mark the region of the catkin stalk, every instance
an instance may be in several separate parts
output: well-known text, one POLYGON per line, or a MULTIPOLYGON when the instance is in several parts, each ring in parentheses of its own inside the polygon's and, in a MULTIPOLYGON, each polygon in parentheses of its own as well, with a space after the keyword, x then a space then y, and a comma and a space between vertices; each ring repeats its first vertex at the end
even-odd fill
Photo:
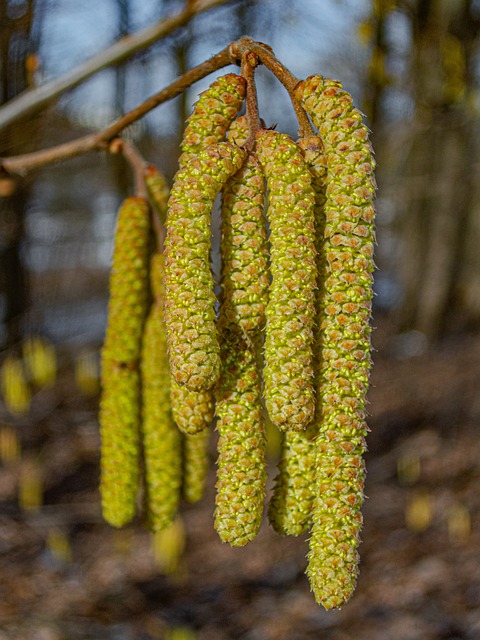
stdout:
POLYGON ((160 531, 173 522, 177 511, 180 497, 182 465, 181 436, 173 421, 170 406, 169 370, 165 327, 163 317, 163 298, 164 256, 158 253, 153 255, 151 262, 151 283, 154 301, 147 319, 144 332, 141 364, 142 382, 143 417, 142 425, 146 484, 146 506, 148 527, 154 531, 160 531))
POLYGON ((132 197, 125 200, 119 212, 115 240, 110 285, 109 315, 102 355, 102 394, 100 402, 101 462, 101 477, 100 488, 104 518, 113 526, 122 527, 135 516, 139 476, 139 453, 140 395, 139 364, 142 337, 149 297, 148 268, 150 233, 150 222, 148 204, 143 198, 132 197))
POLYGON ((316 277, 314 234, 314 196, 310 174, 300 150, 289 136, 268 130, 259 132, 257 139, 257 155, 265 173, 270 194, 267 215, 270 226, 270 265, 272 279, 266 311, 265 361, 264 368, 264 396, 270 419, 283 430, 303 430, 313 417, 315 404, 314 395, 312 339, 315 313, 314 296, 316 277))
POLYGON ((318 129, 324 144, 328 168, 325 212, 326 222, 324 237, 324 286, 321 323, 321 369, 317 393, 321 408, 320 432, 316 442, 317 456, 316 498, 314 509, 307 574, 316 600, 327 609, 340 606, 348 600, 354 590, 358 569, 358 548, 362 517, 360 510, 363 500, 365 469, 363 458, 367 428, 365 417, 366 396, 371 363, 369 321, 371 313, 374 231, 373 221, 374 215, 373 199, 375 191, 374 164, 366 127, 362 124, 362 114, 353 106, 351 97, 338 82, 318 76, 313 76, 297 85, 296 94, 318 129))
POLYGON ((211 244, 210 218, 216 196, 227 179, 239 169, 245 157, 245 152, 231 143, 225 142, 202 149, 186 166, 177 173, 170 197, 167 221, 167 235, 165 243, 166 290, 165 315, 171 371, 176 381, 192 391, 205 391, 212 387, 217 380, 220 372, 219 345, 215 326, 215 305, 214 284, 210 266, 210 252, 211 244))

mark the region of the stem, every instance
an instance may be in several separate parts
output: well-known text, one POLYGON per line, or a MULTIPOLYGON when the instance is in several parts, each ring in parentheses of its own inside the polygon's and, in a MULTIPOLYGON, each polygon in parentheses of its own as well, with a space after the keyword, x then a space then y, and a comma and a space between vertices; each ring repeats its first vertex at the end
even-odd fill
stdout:
POLYGON ((255 69, 259 62, 258 57, 252 53, 246 53, 242 56, 241 69, 241 75, 246 79, 246 114, 249 126, 249 136, 244 147, 250 152, 254 149, 257 133, 260 128, 260 120, 256 87, 254 80, 255 69))
POLYGON ((23 175, 34 169, 92 151, 106 149, 112 140, 119 135, 122 130, 161 104, 174 98, 200 79, 221 68, 231 64, 229 48, 227 47, 208 60, 194 67, 171 84, 129 112, 122 116, 102 131, 44 150, 12 157, 0 159, 0 168, 9 173, 15 173, 23 175))
POLYGON ((146 164, 145 160, 132 144, 124 139, 116 138, 110 146, 110 152, 113 153, 120 151, 125 159, 128 163, 132 171, 134 177, 135 193, 138 196, 148 200, 148 195, 144 175, 144 171, 146 164))
POLYGON ((305 111, 294 94, 294 90, 299 81, 282 63, 280 63, 269 46, 262 43, 256 42, 247 37, 244 37, 231 44, 230 48, 231 54, 233 60, 243 59, 244 55, 249 52, 254 53, 263 65, 269 69, 283 85, 286 89, 289 95, 299 123, 299 133, 300 137, 314 135, 314 130, 305 111))

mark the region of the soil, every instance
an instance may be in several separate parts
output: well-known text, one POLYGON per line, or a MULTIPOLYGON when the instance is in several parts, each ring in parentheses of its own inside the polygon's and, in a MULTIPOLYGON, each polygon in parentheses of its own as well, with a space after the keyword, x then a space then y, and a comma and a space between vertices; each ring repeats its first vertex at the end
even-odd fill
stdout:
MULTIPOLYGON (((480 638, 480 467, 479 444, 480 408, 480 336, 461 334, 431 347, 416 333, 393 337, 381 321, 374 337, 376 349, 370 397, 368 472, 361 551, 361 573, 354 596, 341 610, 326 612, 314 602, 305 574, 308 538, 281 538, 265 521, 256 540, 245 547, 233 549, 220 542, 213 528, 214 460, 205 497, 197 505, 183 505, 176 535, 163 549, 152 545, 152 536, 137 522, 117 532, 102 521, 99 508, 97 399, 83 397, 75 390, 70 370, 66 365, 55 388, 37 393, 29 418, 15 421, 23 455, 18 460, 5 458, 0 470, 0 640, 298 640, 318 638, 325 640, 472 640, 480 638), (174 549, 182 543, 186 548, 175 563, 174 549), (41 505, 32 498, 41 486, 41 505)), ((270 478, 275 474, 272 460, 270 478)))

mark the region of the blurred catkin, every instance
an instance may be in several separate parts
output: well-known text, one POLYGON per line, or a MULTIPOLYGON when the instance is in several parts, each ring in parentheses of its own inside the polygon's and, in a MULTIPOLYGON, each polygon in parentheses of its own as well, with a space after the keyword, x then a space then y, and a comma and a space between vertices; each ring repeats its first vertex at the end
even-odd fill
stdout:
POLYGON ((204 148, 182 169, 177 172, 169 201, 165 247, 166 287, 165 315, 171 371, 176 381, 193 391, 204 391, 212 387, 217 380, 220 372, 219 345, 215 325, 215 305, 214 284, 210 266, 211 231, 210 218, 216 196, 229 177, 238 171, 245 157, 245 152, 233 144, 226 142, 204 148))
POLYGON ((142 423, 146 484, 146 501, 147 520, 150 530, 159 531, 166 527, 173 521, 177 511, 180 497, 182 465, 181 436, 173 421, 170 406, 170 390, 169 385, 170 375, 167 352, 166 332, 163 317, 164 279, 164 255, 157 253, 152 256, 150 277, 154 301, 146 322, 143 341, 141 368, 142 376, 142 406, 143 418, 142 423))
POLYGON ((189 118, 185 128, 181 145, 182 154, 179 159, 179 168, 184 166, 204 147, 223 140, 227 130, 241 108, 245 96, 246 86, 244 78, 234 73, 230 73, 216 79, 199 97, 189 118))
POLYGON ((101 492, 103 515, 111 525, 121 527, 135 516, 139 476, 140 379, 139 370, 142 337, 149 297, 148 267, 150 236, 150 221, 148 203, 143 198, 131 197, 126 199, 120 209, 118 217, 110 282, 109 316, 102 355, 102 394, 100 403, 101 463, 101 492))
MULTIPOLYGON (((274 490, 268 513, 270 522, 276 531, 283 535, 299 535, 307 530, 311 524, 312 508, 315 495, 315 483, 316 461, 315 439, 318 431, 318 420, 314 420, 303 432, 285 432, 282 442, 282 453, 274 490)), ((325 225, 325 183, 327 170, 326 157, 321 140, 317 135, 298 139, 297 144, 302 150, 306 162, 312 176, 312 184, 315 195, 315 244, 317 252, 317 284, 315 295, 316 322, 314 326, 314 372, 317 385, 320 375, 320 330, 322 309, 324 268, 323 261, 323 237, 325 225)))
POLYGON ((318 76, 313 76, 297 85, 296 94, 318 129, 324 145, 328 167, 325 211, 323 295, 321 325, 321 366, 317 394, 319 406, 320 431, 316 441, 317 455, 316 493, 307 572, 316 600, 327 609, 340 606, 348 600, 354 590, 358 569, 358 550, 365 470, 363 458, 367 429, 365 411, 370 365, 370 324, 372 285, 374 230, 373 224, 375 183, 372 151, 361 113, 353 106, 351 97, 338 82, 318 76))
POLYGON ((210 433, 210 429, 205 429, 197 433, 183 436, 183 495, 186 501, 190 503, 197 503, 203 496, 205 489, 209 465, 209 455, 208 448, 210 433))
POLYGON ((264 391, 266 406, 271 420, 284 430, 303 430, 313 417, 315 404, 314 393, 312 340, 315 314, 314 301, 317 274, 315 260, 316 252, 314 244, 314 193, 311 184, 312 180, 301 151, 289 136, 269 130, 261 130, 257 137, 257 155, 266 175, 269 192, 269 204, 267 215, 270 227, 270 266, 272 279, 266 313, 264 380, 264 391))
POLYGON ((168 199, 170 190, 166 179, 162 173, 153 165, 148 165, 145 167, 144 174, 145 182, 150 201, 158 215, 160 221, 164 224, 166 220, 168 199))

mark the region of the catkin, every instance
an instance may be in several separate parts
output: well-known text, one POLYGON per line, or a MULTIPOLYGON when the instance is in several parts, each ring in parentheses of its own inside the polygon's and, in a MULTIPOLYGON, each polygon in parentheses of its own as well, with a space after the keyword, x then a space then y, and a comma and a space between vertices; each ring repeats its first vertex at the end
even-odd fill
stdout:
POLYGON ((243 77, 233 73, 229 73, 216 79, 199 97, 187 122, 181 145, 182 153, 179 160, 179 166, 183 167, 202 149, 206 146, 223 140, 226 132, 242 105, 246 89, 246 83, 243 77))
MULTIPOLYGON (((316 403, 316 419, 302 432, 285 432, 282 443, 282 454, 273 494, 268 513, 270 522, 276 531, 283 535, 299 535, 307 531, 311 523, 312 508, 315 495, 316 450, 315 443, 318 427, 320 402, 316 403)), ((317 252, 317 285, 315 293, 315 305, 317 320, 314 326, 314 374, 317 388, 320 377, 320 330, 324 272, 323 257, 323 237, 325 225, 325 183, 327 170, 326 157, 321 140, 317 135, 298 139, 297 144, 302 150, 306 162, 312 176, 312 184, 315 195, 314 213, 315 217, 315 244, 317 252)))
POLYGON ((261 168, 255 156, 250 154, 242 168, 227 182, 223 190, 222 207, 222 284, 224 297, 229 300, 230 312, 245 334, 253 337, 259 334, 265 322, 265 310, 268 299, 269 278, 266 227, 263 212, 265 196, 265 182, 261 168))
POLYGON ((144 172, 144 176, 148 194, 151 202, 162 223, 165 223, 167 212, 167 206, 170 189, 164 175, 153 165, 146 165, 144 172))
POLYGON ((321 324, 321 375, 317 391, 321 409, 321 428, 316 442, 317 456, 316 493, 307 572, 316 600, 327 609, 340 606, 348 600, 354 590, 358 569, 358 548, 362 517, 360 510, 363 500, 365 469, 363 457, 367 429, 365 411, 370 365, 370 329, 369 322, 371 311, 374 233, 373 221, 374 215, 373 200, 375 191, 374 164, 366 127, 362 123, 362 114, 353 106, 351 97, 338 82, 315 75, 297 85, 297 96, 317 127, 324 144, 328 164, 325 213, 326 221, 324 236, 324 287, 321 324))
POLYGON ((148 271, 150 240, 150 215, 147 201, 140 197, 130 197, 125 199, 119 211, 114 243, 113 261, 109 286, 110 296, 108 310, 108 320, 102 354, 102 358, 126 365, 137 365, 140 357, 143 328, 148 309, 149 293, 148 271))
POLYGON ((138 370, 143 329, 149 300, 148 269, 150 226, 148 204, 143 198, 132 197, 125 200, 119 212, 115 240, 110 285, 109 316, 102 356, 102 394, 100 402, 101 462, 101 478, 100 487, 104 519, 114 526, 121 527, 135 516, 139 476, 139 466, 140 383, 138 370))
POLYGON ((264 392, 266 405, 271 420, 282 429, 302 430, 313 419, 315 405, 313 382, 312 348, 316 275, 314 236, 314 196, 310 174, 300 150, 289 136, 272 131, 261 131, 257 137, 257 155, 265 173, 270 194, 267 215, 270 226, 271 283, 266 311, 264 382, 264 392))
POLYGON ((215 325, 215 306, 214 284, 210 266, 210 218, 216 196, 228 178, 240 168, 246 153, 232 143, 224 142, 204 148, 182 169, 177 173, 170 197, 167 221, 167 235, 165 243, 166 290, 165 315, 171 371, 176 381, 193 391, 204 391, 212 387, 217 380, 220 372, 219 345, 215 325))
POLYGON ((166 343, 166 334, 163 316, 163 300, 164 256, 158 252, 152 256, 150 277, 154 301, 147 319, 144 332, 141 364, 142 382, 143 417, 142 423, 146 484, 146 506, 148 527, 154 531, 161 531, 173 521, 177 511, 180 495, 182 466, 181 437, 172 419, 169 392, 169 382, 170 376, 166 343))
POLYGON ((183 495, 186 501, 190 503, 197 503, 203 496, 205 489, 209 465, 209 455, 208 448, 210 433, 210 429, 205 429, 197 433, 183 436, 183 495))
POLYGON ((243 546, 257 535, 262 520, 266 478, 265 451, 266 441, 261 407, 259 378, 257 370, 255 350, 251 341, 246 338, 227 309, 228 302, 222 307, 220 319, 222 340, 221 352, 222 358, 222 371, 216 391, 216 414, 218 418, 217 428, 219 433, 216 489, 215 528, 221 540, 235 546, 243 546))

